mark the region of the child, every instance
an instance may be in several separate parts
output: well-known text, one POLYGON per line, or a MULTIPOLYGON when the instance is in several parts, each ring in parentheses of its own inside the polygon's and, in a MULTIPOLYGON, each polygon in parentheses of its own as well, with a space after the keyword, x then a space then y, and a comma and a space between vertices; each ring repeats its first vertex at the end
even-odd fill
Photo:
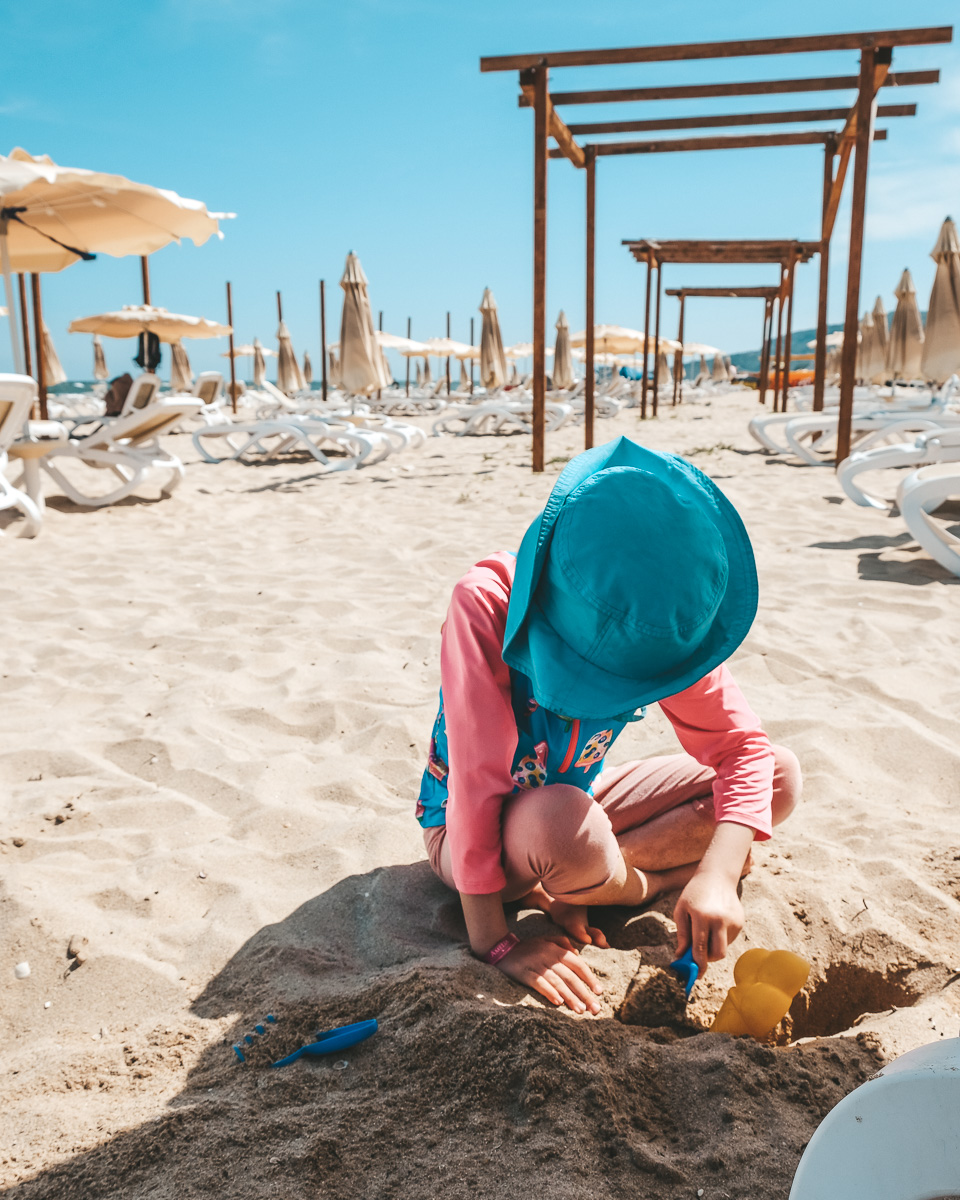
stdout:
POLYGON ((660 893, 682 888, 674 913, 680 954, 690 945, 701 972, 724 955, 744 924, 737 883, 749 867, 750 846, 789 814, 799 798, 800 770, 791 751, 772 746, 724 663, 746 636, 757 610, 757 577, 750 541, 734 508, 707 476, 678 457, 648 451, 624 437, 580 455, 567 465, 516 555, 497 552, 476 565, 456 584, 442 635, 440 704, 417 808, 431 867, 460 894, 472 952, 557 1005, 597 1013, 601 986, 575 951, 574 942, 608 946, 601 931, 587 924, 588 905, 643 905, 660 893), (686 752, 602 770, 604 756, 620 732, 657 701, 686 752), (519 899, 543 909, 566 934, 521 940, 507 930, 503 903, 519 899))

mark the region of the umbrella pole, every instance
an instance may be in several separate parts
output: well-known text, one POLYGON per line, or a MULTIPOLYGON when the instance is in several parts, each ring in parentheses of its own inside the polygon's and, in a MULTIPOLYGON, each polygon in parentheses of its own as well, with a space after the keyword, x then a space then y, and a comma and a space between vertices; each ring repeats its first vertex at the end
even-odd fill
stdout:
POLYGON ((818 314, 815 353, 814 375, 813 412, 823 411, 825 382, 829 258, 831 231, 827 223, 834 178, 834 163, 837 147, 836 138, 827 142, 824 148, 824 166, 821 239, 819 257, 818 314))
MULTIPOLYGON (((450 357, 449 354, 446 358, 445 370, 446 372, 446 393, 449 398, 451 390, 450 365, 450 357)), ((446 336, 449 342, 451 329, 450 316, 450 311, 446 312, 446 336)))
POLYGON ((143 301, 144 305, 151 305, 151 298, 149 258, 146 254, 140 257, 141 267, 141 274, 143 294, 143 301))
POLYGON ((678 335, 679 345, 675 355, 674 371, 673 406, 682 401, 681 380, 683 372, 683 348, 685 301, 685 296, 681 291, 680 300, 678 335))
POLYGON ((660 320, 662 283, 662 263, 657 259, 656 268, 656 304, 655 327, 654 357, 653 372, 654 372, 652 402, 652 416, 657 418, 658 412, 659 359, 660 320))
POLYGON ((278 318, 279 322, 283 320, 282 311, 282 301, 281 292, 278 290, 276 293, 277 304, 278 318))
POLYGON ((545 58, 541 64, 532 69, 534 88, 534 158, 533 319, 532 440, 532 469, 535 473, 544 472, 545 442, 545 382, 547 193, 548 142, 550 100, 548 89, 548 69, 545 58))
POLYGON ((758 383, 758 398, 760 403, 765 405, 769 366, 770 333, 772 324, 772 297, 765 298, 758 383))
POLYGON ((585 293, 586 321, 584 413, 585 421, 584 449, 591 449, 594 444, 595 392, 594 359, 595 321, 595 177, 596 155, 594 147, 589 147, 586 152, 585 162, 586 178, 586 282, 585 293))
MULTIPOLYGON (((410 355, 405 355, 406 370, 405 385, 405 394, 409 398, 410 390, 410 355)), ((408 315, 407 322, 407 339, 411 341, 411 335, 412 321, 408 315)))
POLYGON ((648 334, 650 314, 651 289, 652 279, 652 261, 649 254, 646 259, 647 268, 644 325, 643 331, 644 337, 642 368, 641 399, 641 419, 645 419, 647 414, 647 401, 648 345, 648 334))
MULTIPOLYGON (((470 394, 472 395, 474 391, 474 359, 471 355, 470 364, 470 394)), ((471 349, 474 345, 474 318, 471 316, 470 323, 470 341, 471 349)), ((408 328, 408 338, 409 336, 409 326, 408 328)))
MULTIPOLYGON (((381 309, 378 314, 378 331, 382 333, 383 327, 383 313, 381 309)), ((378 403, 381 399, 382 389, 378 388, 377 391, 377 397, 378 403)), ((381 355, 381 359, 383 356, 383 352, 378 342, 378 349, 381 355)), ((448 393, 449 391, 449 381, 448 383, 448 393)))
POLYGON ((325 316, 325 281, 321 280, 319 285, 320 299, 320 325, 322 372, 322 398, 325 403, 327 396, 327 362, 325 316))
POLYGON ((15 329, 13 291, 12 287, 7 232, 7 220, 3 218, 0 222, 0 268, 3 273, 7 307, 10 315, 9 322, 14 365, 16 373, 23 374, 24 370, 22 356, 15 329))
POLYGON ((19 273, 18 277, 22 335, 25 364, 25 374, 31 377, 33 373, 29 327, 29 314, 27 300, 25 278, 24 273, 19 273))
POLYGON ((40 414, 40 420, 48 420, 46 388, 46 378, 42 331, 43 327, 40 277, 39 273, 32 273, 31 277, 34 323, 34 344, 36 348, 38 395, 40 414))
POLYGON ((230 379, 231 409, 235 415, 237 409, 237 398, 236 375, 234 347, 233 317, 232 306, 232 287, 229 280, 226 284, 227 315, 230 328, 229 339, 230 379))
POLYGON ((781 272, 781 287, 776 299, 777 307, 776 338, 775 346, 773 411, 778 413, 782 362, 782 327, 785 273, 782 267, 781 272))
POLYGON ((782 388, 781 405, 780 411, 785 413, 787 409, 787 401, 789 389, 789 378, 791 362, 792 321, 793 309, 793 299, 796 261, 795 257, 790 260, 788 271, 787 313, 784 350, 785 360, 782 388))

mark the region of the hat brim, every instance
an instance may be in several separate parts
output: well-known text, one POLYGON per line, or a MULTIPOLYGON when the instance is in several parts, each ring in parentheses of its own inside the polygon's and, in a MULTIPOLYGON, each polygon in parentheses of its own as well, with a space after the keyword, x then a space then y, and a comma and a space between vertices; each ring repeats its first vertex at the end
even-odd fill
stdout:
POLYGON ((708 476, 681 458, 648 450, 624 437, 578 456, 559 477, 542 514, 528 529, 518 553, 505 630, 503 660, 530 679, 536 701, 549 710, 572 718, 593 719, 620 716, 685 690, 727 660, 748 634, 757 610, 758 588, 755 562, 749 537, 735 508, 708 476), (536 605, 534 596, 548 553, 553 530, 566 498, 586 479, 609 466, 635 466, 663 477, 678 465, 706 490, 715 506, 712 516, 725 545, 729 567, 728 586, 707 636, 690 657, 664 673, 641 678, 618 676, 584 659, 559 636, 536 605))

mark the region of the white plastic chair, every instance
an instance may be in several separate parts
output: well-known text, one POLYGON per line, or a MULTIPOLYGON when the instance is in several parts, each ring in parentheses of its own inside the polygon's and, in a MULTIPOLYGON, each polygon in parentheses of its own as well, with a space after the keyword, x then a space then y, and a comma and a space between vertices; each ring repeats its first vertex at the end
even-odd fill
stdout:
POLYGON ((21 512, 25 519, 20 531, 20 536, 35 537, 42 525, 42 512, 26 491, 14 486, 3 472, 8 465, 8 450, 21 433, 37 396, 37 384, 31 377, 12 374, 0 374, 0 510, 15 509, 21 512))
MULTIPOLYGON (((901 482, 897 495, 898 506, 909 531, 925 551, 948 571, 960 578, 960 540, 943 524, 930 515, 949 499, 960 499, 960 470, 944 473, 939 466, 927 466, 913 472, 901 482)), ((958 1176, 958 1194, 960 1194, 960 1176, 958 1176)))
POLYGON ((824 1119, 803 1153, 788 1200, 950 1200, 960 1194, 960 1039, 944 1039, 904 1054, 844 1098, 824 1119))
POLYGON ((913 442, 893 445, 867 445, 877 434, 868 435, 858 449, 839 465, 837 472, 838 481, 847 495, 858 505, 890 510, 893 503, 869 491, 856 481, 858 475, 868 471, 892 468, 918 468, 927 464, 960 462, 960 422, 957 427, 944 429, 934 428, 919 434, 913 442))

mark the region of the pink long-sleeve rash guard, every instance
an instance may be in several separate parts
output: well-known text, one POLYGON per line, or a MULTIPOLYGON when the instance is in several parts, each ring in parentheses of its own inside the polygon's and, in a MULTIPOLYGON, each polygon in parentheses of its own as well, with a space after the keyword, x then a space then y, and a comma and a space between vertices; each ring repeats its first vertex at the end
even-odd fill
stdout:
MULTIPOLYGON (((510 771, 517 744, 517 727, 512 708, 510 671, 502 658, 503 640, 516 559, 512 554, 498 551, 474 566, 455 586, 442 635, 441 673, 449 762, 446 820, 455 884, 464 894, 490 894, 506 886, 501 863, 501 809, 515 785, 510 771)), ((770 742, 725 664, 687 689, 659 702, 686 753, 717 772, 713 790, 716 819, 752 827, 758 839, 770 838, 774 757, 770 742)))

